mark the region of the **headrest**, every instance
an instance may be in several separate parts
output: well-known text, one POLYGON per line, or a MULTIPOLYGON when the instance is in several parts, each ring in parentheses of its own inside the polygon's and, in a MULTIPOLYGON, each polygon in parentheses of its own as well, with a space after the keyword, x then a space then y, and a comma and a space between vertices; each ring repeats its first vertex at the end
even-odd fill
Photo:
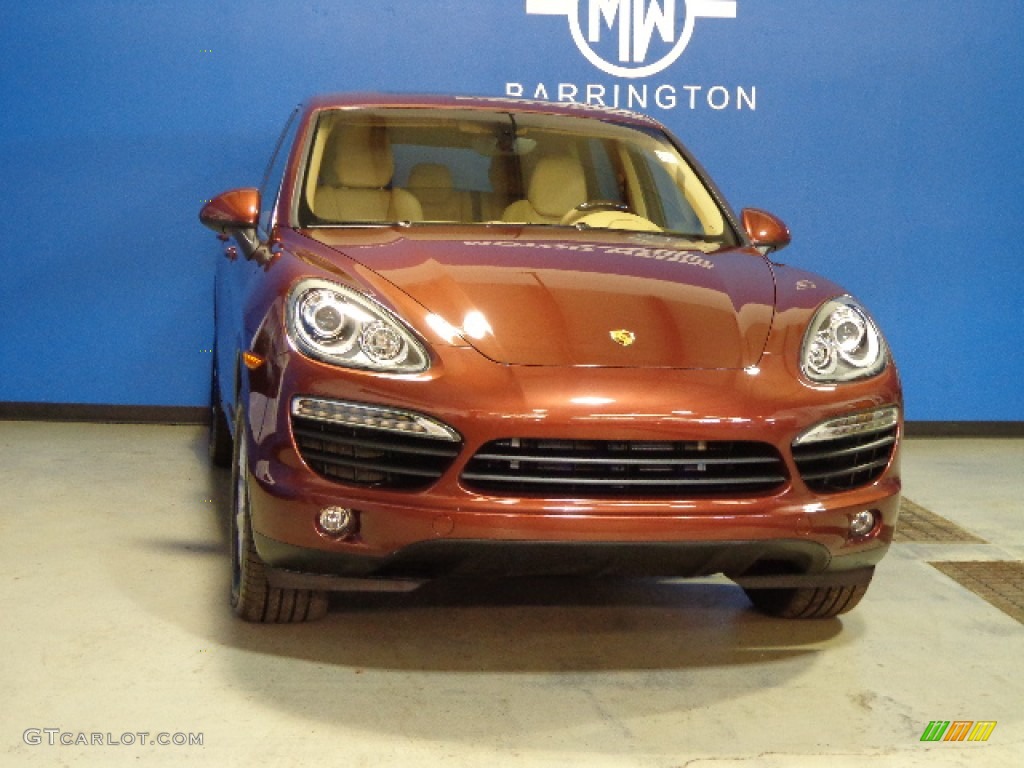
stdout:
POLYGON ((390 184, 394 171, 394 161, 386 131, 380 127, 357 125, 346 125, 335 129, 333 140, 333 168, 336 182, 341 187, 376 189, 385 188, 390 184))
POLYGON ((446 165, 434 163, 419 163, 411 169, 406 187, 422 198, 425 197, 439 201, 449 198, 454 191, 454 187, 450 170, 446 165))
POLYGON ((527 197, 530 203, 539 214, 548 217, 561 217, 574 207, 587 200, 586 182, 584 172, 580 163, 572 157, 561 155, 545 157, 539 160, 531 178, 527 197))

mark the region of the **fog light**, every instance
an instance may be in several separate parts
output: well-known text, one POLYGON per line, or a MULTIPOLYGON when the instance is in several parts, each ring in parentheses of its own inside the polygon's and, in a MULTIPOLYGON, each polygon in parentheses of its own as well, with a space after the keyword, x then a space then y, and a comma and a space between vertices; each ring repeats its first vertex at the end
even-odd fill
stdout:
POLYGON ((878 519, 878 515, 876 511, 872 510, 863 510, 853 515, 850 521, 850 534, 854 537, 862 537, 866 536, 872 532, 876 526, 878 519))
POLYGON ((355 532, 358 518, 356 513, 351 509, 340 507, 333 506, 322 509, 319 515, 318 522, 322 531, 332 536, 342 537, 350 535, 355 532))

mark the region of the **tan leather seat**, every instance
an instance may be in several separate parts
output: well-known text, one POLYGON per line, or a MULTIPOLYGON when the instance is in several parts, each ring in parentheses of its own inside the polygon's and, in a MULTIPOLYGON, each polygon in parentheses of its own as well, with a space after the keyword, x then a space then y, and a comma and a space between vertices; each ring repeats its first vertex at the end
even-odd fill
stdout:
POLYGON ((506 222, 543 223, 559 223, 563 216, 578 205, 587 201, 587 191, 584 171, 579 161, 566 155, 544 157, 538 161, 530 180, 526 199, 514 202, 505 209, 501 219, 506 222))
POLYGON ((328 184, 317 188, 313 212, 321 219, 342 222, 422 220, 423 214, 420 204, 407 190, 390 188, 394 170, 394 159, 386 131, 379 127, 357 125, 338 127, 331 138, 328 184))
POLYGON ((471 197, 455 189, 450 170, 447 166, 437 163, 421 163, 411 168, 407 188, 421 204, 424 219, 431 221, 446 221, 467 222, 473 220, 471 197))

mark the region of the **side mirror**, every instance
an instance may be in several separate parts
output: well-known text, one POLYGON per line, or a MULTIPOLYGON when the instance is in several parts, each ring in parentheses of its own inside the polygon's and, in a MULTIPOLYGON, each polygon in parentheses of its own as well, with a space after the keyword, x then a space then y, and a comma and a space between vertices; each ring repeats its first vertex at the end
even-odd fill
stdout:
POLYGON ((228 191, 220 194, 204 205, 200 212, 199 217, 202 224, 220 234, 228 234, 249 231, 253 239, 258 222, 260 207, 260 195, 256 188, 243 188, 228 191))
POLYGON ((780 250, 791 243, 791 235, 789 229, 782 220, 772 214, 762 210, 751 208, 746 208, 741 213, 743 227, 753 246, 765 254, 780 250))

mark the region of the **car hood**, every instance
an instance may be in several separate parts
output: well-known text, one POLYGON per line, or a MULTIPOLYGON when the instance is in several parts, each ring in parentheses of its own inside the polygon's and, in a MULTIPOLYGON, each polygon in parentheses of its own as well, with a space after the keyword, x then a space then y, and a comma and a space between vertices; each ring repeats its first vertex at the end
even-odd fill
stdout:
POLYGON ((303 233, 344 255, 405 293, 427 309, 433 331, 455 330, 482 355, 502 364, 541 366, 655 367, 701 369, 735 369, 756 365, 763 351, 773 316, 775 288, 770 264, 754 250, 736 249, 705 253, 688 243, 648 235, 571 232, 528 228, 494 231, 479 239, 417 228, 368 230, 318 229, 303 233))

